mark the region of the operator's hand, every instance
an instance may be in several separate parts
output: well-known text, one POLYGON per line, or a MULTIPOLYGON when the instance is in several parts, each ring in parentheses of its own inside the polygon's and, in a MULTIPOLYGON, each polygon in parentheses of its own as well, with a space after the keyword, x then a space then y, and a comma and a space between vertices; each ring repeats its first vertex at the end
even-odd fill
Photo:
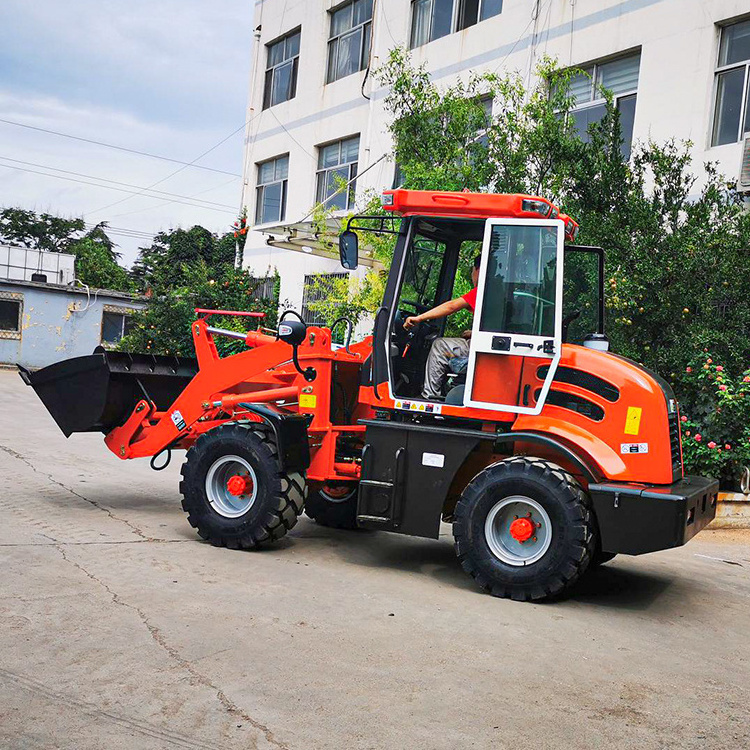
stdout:
POLYGON ((421 322, 418 316, 411 316, 406 318, 404 322, 403 326, 405 330, 410 330, 415 327, 421 322))
POLYGON ((462 334, 462 338, 467 339, 467 340, 471 338, 472 334, 472 331, 470 330, 465 330, 462 334))

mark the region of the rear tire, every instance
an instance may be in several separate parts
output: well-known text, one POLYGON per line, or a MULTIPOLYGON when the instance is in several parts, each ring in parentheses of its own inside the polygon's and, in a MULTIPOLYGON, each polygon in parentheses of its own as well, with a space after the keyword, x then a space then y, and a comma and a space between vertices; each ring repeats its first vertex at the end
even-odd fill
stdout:
POLYGON ((181 471, 180 491, 183 496, 182 507, 188 515, 188 520, 202 538, 214 545, 238 549, 250 549, 281 538, 295 525, 303 508, 306 488, 304 474, 281 471, 277 448, 271 431, 258 423, 236 422, 222 425, 202 435, 188 452, 181 471), (227 479, 236 479, 239 475, 247 483, 238 497, 227 490, 227 479))
POLYGON ((353 530, 357 528, 357 506, 358 484, 354 483, 340 483, 332 485, 321 485, 316 488, 311 488, 305 504, 305 514, 322 526, 339 529, 353 530))
POLYGON ((558 596, 572 587, 589 566, 595 544, 595 523, 589 499, 573 476, 555 464, 536 458, 514 457, 494 464, 481 471, 466 487, 456 507, 453 528, 457 554, 464 570, 473 577, 481 588, 495 596, 523 601, 540 600, 558 596), (522 519, 513 531, 509 527, 517 517, 522 519), (522 543, 517 539, 528 534, 522 543))

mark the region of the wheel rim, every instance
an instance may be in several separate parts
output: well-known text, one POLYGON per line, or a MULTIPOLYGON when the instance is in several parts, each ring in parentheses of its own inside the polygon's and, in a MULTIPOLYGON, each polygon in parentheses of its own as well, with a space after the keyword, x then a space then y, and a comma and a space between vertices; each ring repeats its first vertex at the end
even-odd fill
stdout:
POLYGON ((226 455, 216 460, 207 473, 205 483, 206 494, 209 502, 214 511, 227 518, 236 518, 246 513, 253 505, 256 499, 258 484, 255 472, 248 462, 243 458, 235 455, 226 455))
POLYGON ((319 493, 325 500, 331 503, 343 503, 350 499, 357 491, 356 485, 353 487, 346 485, 325 485, 320 489, 319 493))
POLYGON ((532 564, 542 558, 549 548, 552 540, 552 525, 548 514, 538 502, 526 496, 511 496, 498 501, 488 513, 485 523, 485 538, 492 553, 502 562, 518 567, 532 564))

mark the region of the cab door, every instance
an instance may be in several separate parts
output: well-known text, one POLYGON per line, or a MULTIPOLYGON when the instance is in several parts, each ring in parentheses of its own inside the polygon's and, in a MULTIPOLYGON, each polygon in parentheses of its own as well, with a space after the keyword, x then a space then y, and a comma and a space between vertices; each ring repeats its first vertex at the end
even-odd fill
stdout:
POLYGON ((512 219, 489 219, 485 226, 476 307, 473 324, 464 405, 519 414, 539 414, 544 405, 561 356, 564 243, 564 223, 558 220, 512 219), (529 392, 530 371, 537 372, 544 365, 549 365, 542 387, 529 392))

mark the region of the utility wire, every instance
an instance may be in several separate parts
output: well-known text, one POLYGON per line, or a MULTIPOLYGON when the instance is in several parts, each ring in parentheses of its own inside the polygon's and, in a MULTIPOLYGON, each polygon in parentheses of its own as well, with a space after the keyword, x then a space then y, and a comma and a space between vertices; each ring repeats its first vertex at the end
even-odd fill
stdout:
MULTIPOLYGON (((231 138, 238 133, 245 130, 249 121, 245 121, 242 125, 209 149, 205 151, 189 163, 179 168, 162 179, 154 183, 143 190, 140 195, 149 190, 151 190, 158 185, 170 179, 194 164, 201 159, 222 145, 231 138)), ((134 196, 130 196, 90 212, 88 214, 98 213, 130 200, 140 194, 134 196)))
MULTIPOLYGON (((144 193, 133 193, 133 191, 113 186, 90 182, 62 175, 58 175, 22 167, 6 164, 0 164, 0 166, 12 170, 16 170, 78 183, 125 193, 130 193, 133 195, 141 195, 144 193)), ((211 206, 198 204, 175 199, 171 199, 169 202, 179 203, 185 205, 196 208, 234 214, 234 209, 230 210, 219 208, 215 208, 211 206)))
MULTIPOLYGON (((134 189, 137 191, 144 189, 139 186, 108 179, 53 167, 43 164, 28 162, 0 155, 0 159, 14 163, 53 171, 99 181, 134 189)), ((191 196, 187 196, 161 191, 149 191, 151 192, 170 197, 189 200, 196 200, 191 196)), ((215 202, 201 200, 196 202, 204 203, 225 208, 231 208, 231 206, 215 202)))
POLYGON ((223 170, 197 164, 185 162, 171 158, 134 149, 120 146, 44 128, 10 120, 0 118, 0 123, 3 123, 40 132, 96 145, 133 154, 144 156, 155 159, 191 167, 203 170, 240 177, 241 175, 223 170))
MULTIPOLYGON (((170 199, 154 205, 144 208, 118 214, 108 217, 111 219, 120 218, 160 208, 167 205, 171 202, 170 199)), ((235 181, 236 178, 232 178, 226 182, 199 192, 190 197, 192 199, 204 194, 224 187, 230 183, 235 181)))

